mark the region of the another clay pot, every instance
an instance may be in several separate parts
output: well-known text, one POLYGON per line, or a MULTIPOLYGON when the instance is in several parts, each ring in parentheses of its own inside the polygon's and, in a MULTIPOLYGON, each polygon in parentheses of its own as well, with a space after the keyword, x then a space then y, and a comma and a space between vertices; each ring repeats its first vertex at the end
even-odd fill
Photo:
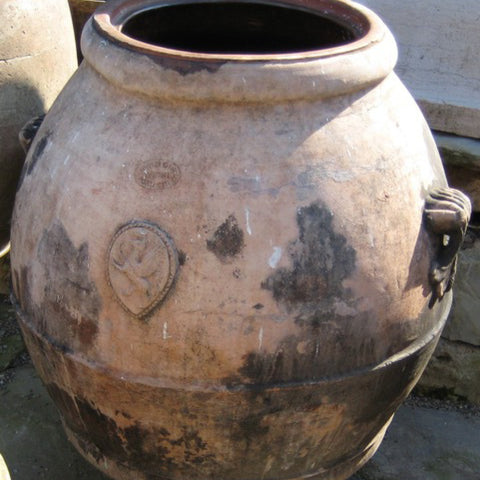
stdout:
POLYGON ((4 250, 9 238, 10 222, 16 187, 25 156, 18 141, 18 134, 24 123, 32 117, 46 112, 75 69, 76 65, 75 46, 72 25, 67 0, 5 0, 0 3, 0 16, 2 23, 0 30, 0 116, 0 251, 4 250))
POLYGON ((288 1, 281 5, 246 3, 164 4, 156 0, 119 0, 106 3, 87 24, 82 40, 85 61, 54 104, 32 144, 15 209, 12 258, 14 294, 18 315, 33 361, 61 413, 68 436, 85 457, 114 479, 345 479, 373 455, 397 407, 413 387, 434 348, 449 310, 455 255, 464 234, 470 210, 468 199, 447 187, 439 157, 425 120, 393 71, 396 55, 395 42, 383 23, 368 9, 339 0, 288 1))

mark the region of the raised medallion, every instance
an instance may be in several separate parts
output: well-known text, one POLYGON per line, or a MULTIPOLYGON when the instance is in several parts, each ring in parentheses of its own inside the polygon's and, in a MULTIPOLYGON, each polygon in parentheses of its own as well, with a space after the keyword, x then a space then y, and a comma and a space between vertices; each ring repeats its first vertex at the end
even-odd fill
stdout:
POLYGON ((173 187, 180 181, 181 175, 180 168, 174 162, 163 160, 151 160, 141 163, 136 167, 134 176, 137 183, 142 187, 148 189, 161 190, 173 187))
POLYGON ((178 256, 173 241, 167 233, 158 226, 146 221, 135 221, 121 226, 110 243, 108 254, 108 281, 115 294, 116 298, 125 310, 137 318, 144 319, 163 301, 173 284, 178 267, 178 256))

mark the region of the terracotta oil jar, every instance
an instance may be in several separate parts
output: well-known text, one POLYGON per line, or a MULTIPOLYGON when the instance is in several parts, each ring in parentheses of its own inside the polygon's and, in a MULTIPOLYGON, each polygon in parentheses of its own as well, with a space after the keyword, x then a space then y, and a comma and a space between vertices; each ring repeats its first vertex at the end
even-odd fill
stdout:
POLYGON ((48 114, 31 147, 16 202, 12 235, 13 301, 33 360, 60 412, 69 438, 85 457, 112 478, 204 480, 346 479, 374 454, 393 415, 418 378, 434 348, 450 308, 455 256, 467 225, 470 207, 467 197, 448 188, 436 148, 419 109, 393 72, 396 56, 395 42, 386 27, 370 10, 341 0, 287 1, 280 3, 163 3, 157 0, 112 0, 99 9, 85 27, 81 43, 85 59, 48 114))
POLYGON ((0 210, 0 252, 5 250, 9 239, 10 221, 14 200, 16 187, 25 156, 18 140, 18 134, 23 125, 32 117, 46 112, 77 66, 72 24, 67 0, 3 0, 0 4, 0 16, 2 20, 0 28, 0 210))

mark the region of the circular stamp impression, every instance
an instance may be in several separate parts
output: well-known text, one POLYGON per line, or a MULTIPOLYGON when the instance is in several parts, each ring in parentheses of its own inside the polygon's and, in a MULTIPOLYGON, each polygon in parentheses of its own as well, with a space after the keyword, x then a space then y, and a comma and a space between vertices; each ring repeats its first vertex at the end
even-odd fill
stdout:
POLYGON ((148 189, 162 190, 168 188, 174 187, 180 180, 181 176, 181 171, 177 164, 173 162, 164 160, 152 160, 143 162, 137 166, 134 173, 135 181, 142 187, 148 189))
POLYGON ((178 255, 172 240, 168 234, 156 225, 145 221, 133 221, 120 227, 114 236, 109 247, 107 260, 108 270, 108 281, 117 299, 124 309, 137 318, 143 319, 155 309, 165 298, 173 284, 178 267, 178 255))

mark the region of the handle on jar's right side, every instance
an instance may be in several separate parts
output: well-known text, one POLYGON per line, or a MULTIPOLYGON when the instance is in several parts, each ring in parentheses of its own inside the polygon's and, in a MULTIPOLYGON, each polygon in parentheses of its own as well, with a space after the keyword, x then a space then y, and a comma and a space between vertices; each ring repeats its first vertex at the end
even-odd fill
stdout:
POLYGON ((427 229, 430 233, 439 237, 439 247, 436 255, 431 264, 429 274, 429 281, 433 290, 432 305, 438 300, 442 299, 445 293, 451 289, 454 282, 458 252, 463 242, 471 214, 471 203, 468 197, 460 191, 449 187, 432 189, 426 197, 424 212, 424 222, 427 229))

